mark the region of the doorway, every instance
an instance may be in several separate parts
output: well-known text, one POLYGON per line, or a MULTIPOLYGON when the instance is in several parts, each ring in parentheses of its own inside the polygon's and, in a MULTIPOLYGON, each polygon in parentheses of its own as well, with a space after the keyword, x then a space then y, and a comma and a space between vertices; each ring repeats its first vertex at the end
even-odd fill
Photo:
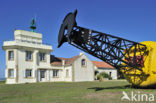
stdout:
POLYGON ((40 70, 40 81, 46 81, 46 78, 45 73, 46 75, 46 70, 40 70))

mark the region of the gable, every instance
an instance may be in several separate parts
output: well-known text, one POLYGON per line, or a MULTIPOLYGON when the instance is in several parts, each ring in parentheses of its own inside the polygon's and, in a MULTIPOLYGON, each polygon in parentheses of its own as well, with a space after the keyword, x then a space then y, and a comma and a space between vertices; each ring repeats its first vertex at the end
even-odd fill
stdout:
POLYGON ((81 60, 84 59, 86 60, 86 63, 90 63, 90 64, 94 65, 90 59, 84 54, 82 54, 78 57, 80 58, 78 58, 73 62, 80 62, 81 64, 81 60))

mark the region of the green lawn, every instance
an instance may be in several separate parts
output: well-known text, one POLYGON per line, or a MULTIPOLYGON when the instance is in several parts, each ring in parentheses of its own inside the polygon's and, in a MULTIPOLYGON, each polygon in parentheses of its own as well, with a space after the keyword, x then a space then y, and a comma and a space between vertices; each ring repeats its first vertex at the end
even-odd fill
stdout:
MULTIPOLYGON (((1 83, 0 84, 0 103, 118 103, 122 102, 120 98, 122 97, 122 91, 129 93, 132 91, 139 91, 142 93, 154 93, 156 96, 156 90, 154 89, 138 89, 130 88, 129 83, 125 81, 107 81, 103 82, 79 82, 75 83, 61 82, 39 83, 27 84, 20 84, 8 85, 1 83)), ((125 100, 124 103, 126 103, 125 100)))

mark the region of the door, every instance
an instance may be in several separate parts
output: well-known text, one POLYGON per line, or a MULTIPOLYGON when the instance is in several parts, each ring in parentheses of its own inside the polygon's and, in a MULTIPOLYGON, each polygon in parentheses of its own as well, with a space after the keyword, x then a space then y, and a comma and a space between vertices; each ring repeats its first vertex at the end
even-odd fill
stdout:
POLYGON ((40 70, 40 81, 45 81, 46 79, 45 74, 46 70, 40 70))

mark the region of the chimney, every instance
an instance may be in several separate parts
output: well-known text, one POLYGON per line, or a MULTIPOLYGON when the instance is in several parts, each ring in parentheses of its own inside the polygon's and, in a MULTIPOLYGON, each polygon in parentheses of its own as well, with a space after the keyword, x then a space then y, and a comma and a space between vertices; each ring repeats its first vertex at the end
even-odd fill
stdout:
POLYGON ((84 55, 84 53, 80 52, 79 56, 80 55, 84 55))
POLYGON ((62 65, 65 66, 65 60, 62 60, 62 65))

